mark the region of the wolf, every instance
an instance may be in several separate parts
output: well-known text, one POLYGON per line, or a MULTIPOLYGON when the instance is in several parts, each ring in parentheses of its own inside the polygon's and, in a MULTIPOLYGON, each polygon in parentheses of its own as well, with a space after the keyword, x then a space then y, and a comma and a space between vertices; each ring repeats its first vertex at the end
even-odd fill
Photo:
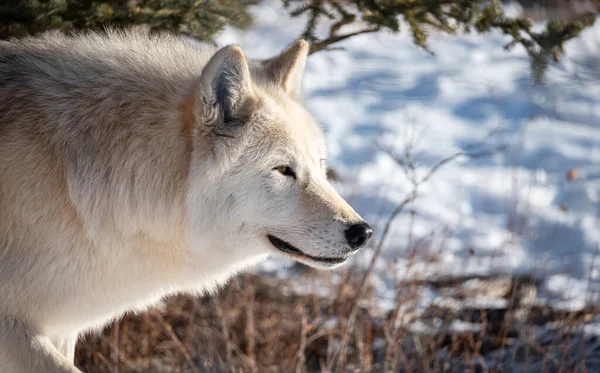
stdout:
POLYGON ((372 236, 372 229, 338 194, 326 178, 326 151, 323 131, 304 105, 302 82, 309 46, 303 39, 290 44, 280 55, 267 59, 249 59, 238 45, 216 47, 192 43, 180 36, 108 30, 67 35, 54 33, 0 42, 0 370, 4 373, 75 373, 74 349, 78 334, 100 328, 126 312, 142 311, 171 293, 210 293, 234 274, 265 259, 270 254, 281 255, 316 268, 331 269, 344 263, 372 236))

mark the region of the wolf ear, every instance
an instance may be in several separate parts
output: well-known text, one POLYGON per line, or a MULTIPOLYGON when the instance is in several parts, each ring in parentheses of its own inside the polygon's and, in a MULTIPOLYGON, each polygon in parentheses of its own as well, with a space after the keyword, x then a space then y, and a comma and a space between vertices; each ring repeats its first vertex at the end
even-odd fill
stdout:
POLYGON ((269 78, 282 87, 284 91, 297 97, 302 97, 302 79, 305 67, 309 49, 309 44, 304 40, 298 40, 285 50, 279 55, 269 60, 261 61, 269 78))
POLYGON ((240 47, 235 45, 230 45, 218 50, 203 70, 200 80, 202 98, 205 108, 205 112, 215 109, 218 105, 221 109, 221 113, 211 113, 214 114, 222 114, 222 121, 229 122, 244 117, 249 111, 249 105, 253 104, 255 100, 250 73, 247 61, 240 47))

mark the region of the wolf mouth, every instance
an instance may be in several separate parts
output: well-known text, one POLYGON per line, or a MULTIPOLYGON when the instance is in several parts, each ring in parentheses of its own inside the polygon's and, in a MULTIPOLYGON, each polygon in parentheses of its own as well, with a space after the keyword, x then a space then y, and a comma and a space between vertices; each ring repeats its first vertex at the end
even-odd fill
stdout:
POLYGON ((319 262, 323 262, 333 264, 337 264, 345 262, 348 258, 346 256, 336 257, 326 257, 314 256, 304 253, 289 243, 271 235, 267 235, 269 240, 274 247, 283 252, 295 256, 299 256, 307 258, 311 260, 319 262))

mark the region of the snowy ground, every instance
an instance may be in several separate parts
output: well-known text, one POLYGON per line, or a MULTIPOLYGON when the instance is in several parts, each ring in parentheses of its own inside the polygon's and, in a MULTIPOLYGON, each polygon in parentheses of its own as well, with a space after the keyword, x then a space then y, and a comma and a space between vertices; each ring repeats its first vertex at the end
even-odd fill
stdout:
MULTIPOLYGON (((393 222, 376 275, 382 286, 375 286, 382 295, 393 291, 388 262, 395 259, 394 270, 400 278, 499 274, 533 274, 542 281, 535 300, 555 307, 577 308, 592 300, 600 286, 600 171, 600 28, 600 23, 566 46, 566 56, 559 65, 549 67, 546 87, 534 87, 531 81, 528 58, 524 50, 517 48, 508 52, 503 49, 507 39, 499 34, 449 36, 432 34, 429 43, 435 57, 414 46, 408 33, 364 35, 339 43, 344 50, 317 53, 309 58, 305 79, 307 104, 326 130, 330 153, 328 163, 341 177, 336 186, 364 218, 373 223, 378 234, 391 212, 413 189, 403 170, 387 153, 390 148, 401 156, 410 145, 417 177, 422 177, 441 160, 460 151, 479 153, 493 152, 491 156, 458 158, 442 166, 429 181, 421 186, 419 198, 393 222), (566 179, 570 169, 573 181, 566 179)), ((219 44, 238 42, 251 57, 269 57, 302 34, 303 20, 290 20, 277 2, 267 2, 255 8, 256 25, 245 31, 228 29, 219 37, 219 44)), ((282 261, 274 260, 264 265, 262 270, 287 275, 282 261)), ((367 250, 353 261, 366 266, 371 253, 367 250)))

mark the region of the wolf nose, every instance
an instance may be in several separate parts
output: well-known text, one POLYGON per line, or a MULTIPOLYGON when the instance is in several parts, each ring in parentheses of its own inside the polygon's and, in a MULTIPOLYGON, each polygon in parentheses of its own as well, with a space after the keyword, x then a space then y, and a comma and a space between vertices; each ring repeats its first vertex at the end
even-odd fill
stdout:
POLYGON ((361 223, 353 225, 345 231, 345 235, 349 246, 353 249, 357 249, 363 246, 368 240, 371 236, 373 232, 370 226, 365 222, 361 222, 361 223))

